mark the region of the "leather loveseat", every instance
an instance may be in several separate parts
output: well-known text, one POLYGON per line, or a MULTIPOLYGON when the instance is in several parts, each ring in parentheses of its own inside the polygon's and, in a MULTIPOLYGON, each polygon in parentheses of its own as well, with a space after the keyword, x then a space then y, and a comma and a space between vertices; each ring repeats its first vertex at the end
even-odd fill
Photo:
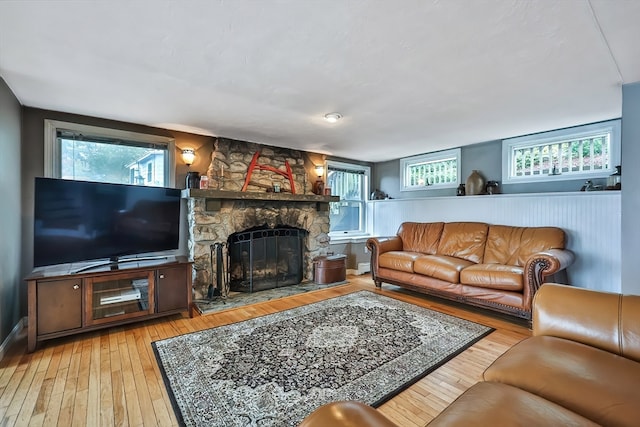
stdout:
POLYGON ((574 254, 565 248, 566 235, 562 229, 555 227, 519 227, 472 222, 428 223, 405 222, 400 227, 395 237, 369 238, 366 245, 371 252, 371 271, 376 287, 381 287, 382 281, 426 293, 530 320, 532 300, 537 290, 545 281, 566 282, 566 269, 574 260, 574 254))
MULTIPOLYGON (((536 295, 533 307, 533 336, 518 343, 497 359, 483 374, 483 380, 468 389, 429 423, 428 427, 466 427, 496 425, 507 426, 639 426, 640 419, 640 295, 624 295, 571 287, 557 284, 544 284, 536 295)), ((395 425, 378 411, 360 402, 350 401, 332 403, 319 408, 304 420, 300 427, 343 426, 391 427, 395 425)))

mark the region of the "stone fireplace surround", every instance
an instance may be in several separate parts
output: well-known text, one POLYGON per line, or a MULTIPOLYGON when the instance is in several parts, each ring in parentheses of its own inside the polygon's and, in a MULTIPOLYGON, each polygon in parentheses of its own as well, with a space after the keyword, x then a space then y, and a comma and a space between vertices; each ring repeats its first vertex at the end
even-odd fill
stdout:
POLYGON ((210 247, 215 243, 225 243, 224 251, 225 267, 227 258, 226 243, 230 234, 265 224, 272 228, 279 225, 290 226, 306 230, 308 234, 304 246, 303 278, 313 280, 313 259, 317 256, 326 254, 329 250, 329 202, 338 201, 338 196, 319 196, 312 193, 312 185, 316 178, 313 171, 314 163, 310 158, 320 156, 296 150, 222 138, 214 138, 212 146, 198 149, 198 157, 211 159, 206 172, 210 185, 210 189, 187 189, 183 191, 183 198, 187 199, 188 243, 189 258, 194 261, 193 281, 194 299, 206 298, 208 285, 217 285, 210 266, 210 247), (295 191, 294 195, 287 181, 281 176, 269 171, 255 169, 245 193, 241 191, 252 158, 259 150, 260 156, 257 163, 285 171, 287 162, 292 170, 295 191), (282 193, 267 192, 277 183, 281 186, 282 193))
MULTIPOLYGON (((183 191, 183 197, 187 198, 188 214, 187 213, 189 237, 188 242, 189 257, 194 260, 193 284, 195 300, 206 298, 209 283, 216 283, 210 269, 210 246, 216 243, 226 243, 229 236, 233 233, 242 231, 265 224, 271 228, 281 225, 295 227, 306 230, 308 234, 305 243, 303 270, 303 277, 308 280, 313 280, 313 259, 317 256, 326 254, 329 247, 329 219, 328 202, 338 198, 330 196, 298 195, 267 193, 254 193, 228 192, 217 190, 190 190, 183 191)), ((227 254, 225 245, 224 251, 225 267, 227 254)))

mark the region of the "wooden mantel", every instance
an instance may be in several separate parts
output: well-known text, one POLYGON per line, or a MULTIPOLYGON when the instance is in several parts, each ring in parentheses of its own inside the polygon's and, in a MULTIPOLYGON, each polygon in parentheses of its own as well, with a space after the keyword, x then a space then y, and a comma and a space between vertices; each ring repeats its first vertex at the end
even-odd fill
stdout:
POLYGON ((206 210, 211 211, 219 210, 222 200, 268 201, 295 202, 314 202, 318 204, 318 210, 325 210, 320 205, 332 202, 340 202, 340 196, 332 196, 301 194, 282 193, 266 192, 246 192, 203 189, 186 189, 182 191, 182 198, 201 198, 206 200, 206 210))

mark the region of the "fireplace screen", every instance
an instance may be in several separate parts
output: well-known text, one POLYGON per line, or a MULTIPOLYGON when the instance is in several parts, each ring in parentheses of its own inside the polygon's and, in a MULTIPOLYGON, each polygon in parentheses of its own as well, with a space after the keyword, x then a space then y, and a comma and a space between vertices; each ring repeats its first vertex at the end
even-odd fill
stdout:
POLYGON ((232 234, 228 239, 229 273, 230 291, 251 292, 285 286, 299 284, 303 279, 304 241, 308 231, 294 227, 280 226, 271 229, 267 225, 232 234))

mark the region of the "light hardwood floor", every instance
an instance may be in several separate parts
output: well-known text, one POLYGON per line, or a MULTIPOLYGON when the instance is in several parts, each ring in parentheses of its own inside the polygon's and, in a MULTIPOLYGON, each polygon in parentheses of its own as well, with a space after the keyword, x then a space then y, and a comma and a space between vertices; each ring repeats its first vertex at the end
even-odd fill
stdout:
MULTIPOLYGON (((0 426, 174 426, 177 422, 150 344, 153 341, 234 322, 291 308, 363 289, 376 290, 369 276, 349 277, 350 284, 307 293, 205 316, 190 318, 186 314, 44 342, 34 353, 26 354, 26 338, 22 337, 8 352, 0 363, 0 426)), ((495 331, 379 408, 389 418, 402 427, 423 426, 470 386, 480 380, 483 370, 503 352, 530 334, 526 327, 477 311, 468 311, 434 299, 384 284, 382 294, 493 327, 495 331)))

